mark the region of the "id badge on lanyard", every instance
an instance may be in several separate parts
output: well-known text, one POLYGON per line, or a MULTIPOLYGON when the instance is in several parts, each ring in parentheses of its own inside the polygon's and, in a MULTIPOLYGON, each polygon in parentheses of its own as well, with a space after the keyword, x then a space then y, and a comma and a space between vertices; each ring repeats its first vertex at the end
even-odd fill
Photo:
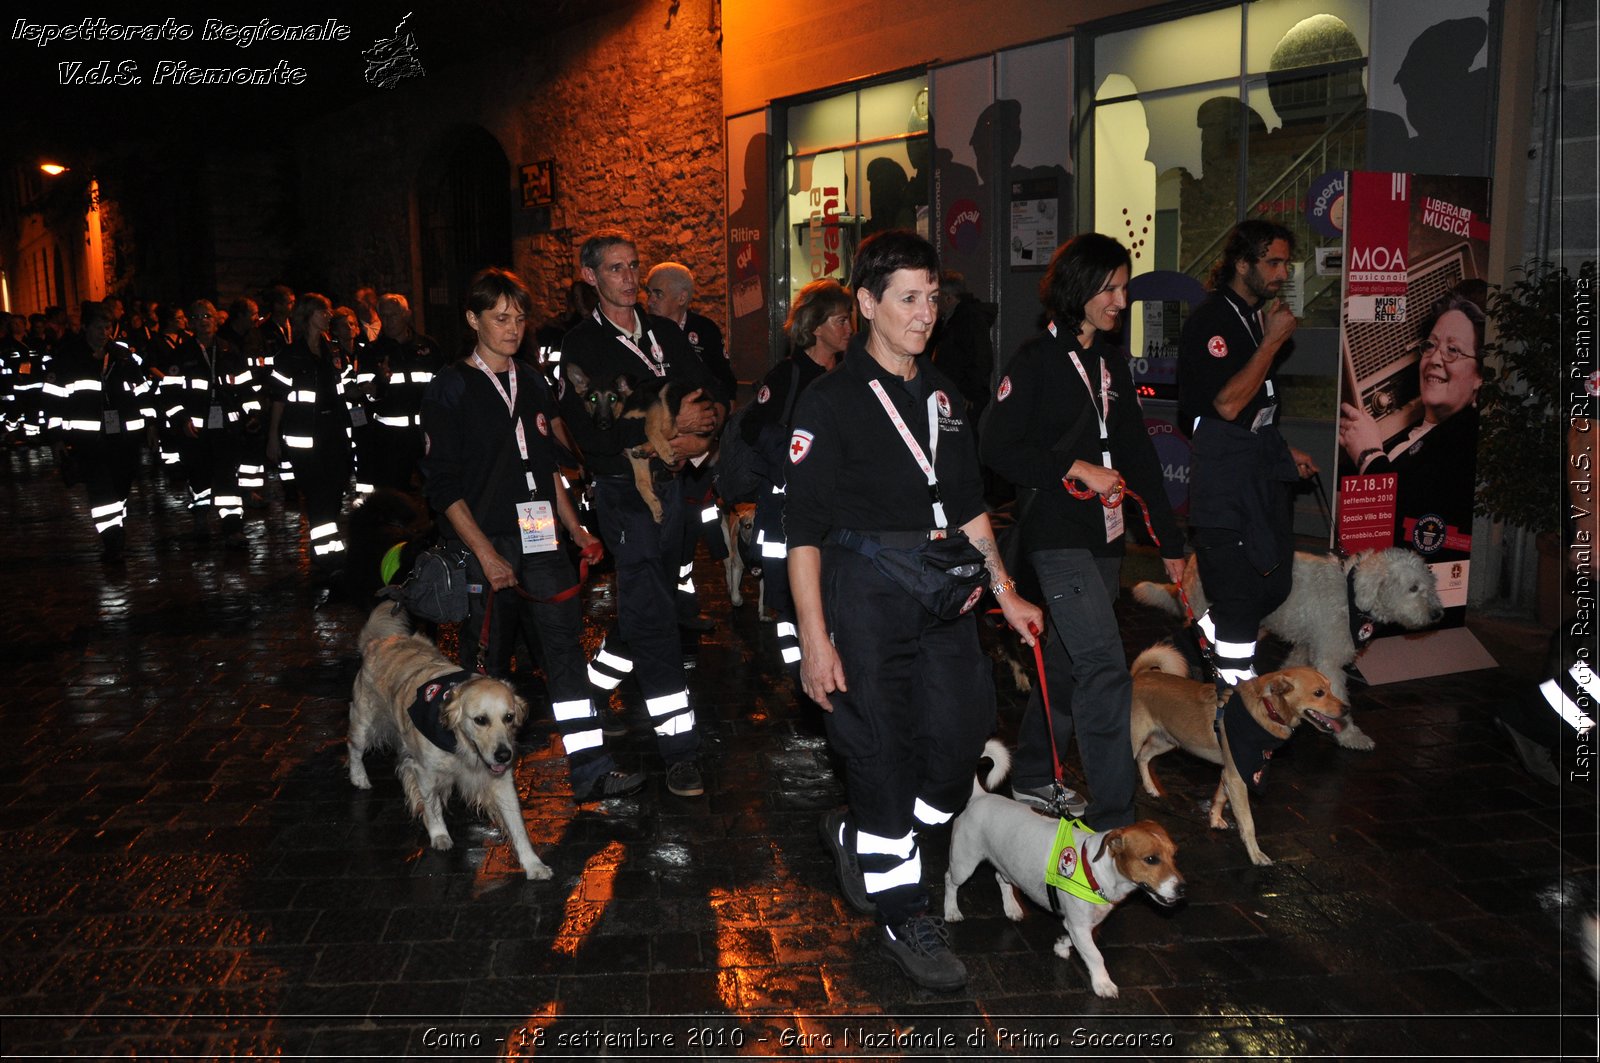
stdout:
POLYGON ((1274 424, 1277 407, 1272 380, 1265 381, 1268 399, 1272 401, 1266 406, 1259 410, 1252 422, 1250 430, 1253 433, 1258 431, 1263 427, 1274 424))
POLYGON ((551 502, 544 500, 533 500, 517 504, 517 519, 523 554, 531 554, 553 551, 558 548, 556 521, 551 502))

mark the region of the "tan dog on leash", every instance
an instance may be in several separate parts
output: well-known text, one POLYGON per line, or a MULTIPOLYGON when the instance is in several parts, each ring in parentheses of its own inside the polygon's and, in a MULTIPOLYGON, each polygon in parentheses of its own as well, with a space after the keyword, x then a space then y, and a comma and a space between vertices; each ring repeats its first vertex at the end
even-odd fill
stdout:
POLYGON ((398 604, 384 603, 373 610, 358 639, 363 663, 354 686, 349 716, 348 771, 351 782, 363 790, 372 786, 363 764, 364 752, 376 746, 395 746, 398 754, 397 771, 413 814, 424 821, 433 849, 448 850, 454 845, 443 819, 443 808, 453 790, 475 809, 488 814, 511 842, 527 879, 549 879, 553 872, 534 853, 521 812, 514 780, 516 735, 528 708, 503 680, 480 675, 462 675, 457 664, 442 655, 430 639, 413 631, 409 616, 398 604), (413 712, 413 704, 423 695, 431 696, 430 711, 413 712), (417 722, 419 713, 430 724, 426 733, 417 722))
MULTIPOLYGON (((1190 680, 1187 660, 1171 645, 1156 645, 1142 652, 1133 663, 1133 689, 1130 725, 1133 754, 1148 794, 1164 796, 1149 768, 1151 759, 1177 747, 1223 768, 1210 808, 1210 827, 1225 830, 1224 803, 1232 805, 1247 852, 1255 865, 1272 863, 1258 845, 1245 779, 1229 745, 1225 727, 1220 740, 1216 723, 1220 699, 1214 684, 1190 680)), ((1290 668, 1246 681, 1234 688, 1255 725, 1279 745, 1305 720, 1326 733, 1337 735, 1345 724, 1345 705, 1331 694, 1328 678, 1310 668, 1290 668)))

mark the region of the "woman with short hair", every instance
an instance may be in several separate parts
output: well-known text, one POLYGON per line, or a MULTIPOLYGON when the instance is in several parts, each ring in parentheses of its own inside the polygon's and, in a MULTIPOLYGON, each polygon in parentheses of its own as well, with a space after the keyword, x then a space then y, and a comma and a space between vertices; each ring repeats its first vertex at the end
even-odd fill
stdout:
MULTIPOLYGON (((978 642, 974 607, 987 574, 1008 624, 1029 643, 1042 612, 1018 597, 999 557, 984 501, 973 433, 953 383, 921 357, 937 319, 939 271, 934 247, 913 232, 892 230, 869 237, 858 249, 851 281, 864 332, 850 340, 841 367, 813 383, 797 403, 789 445, 785 516, 791 586, 799 626, 802 689, 825 710, 829 741, 845 762, 849 809, 824 816, 821 829, 851 906, 880 920, 883 950, 913 981, 932 989, 954 989, 966 983, 966 968, 949 949, 942 921, 929 915, 917 833, 948 822, 967 805, 981 748, 996 722, 990 665, 978 642), (952 620, 881 565, 890 550, 939 557, 944 546, 971 562, 972 589, 952 620)), ((966 593, 966 579, 935 581, 940 592, 966 593)))

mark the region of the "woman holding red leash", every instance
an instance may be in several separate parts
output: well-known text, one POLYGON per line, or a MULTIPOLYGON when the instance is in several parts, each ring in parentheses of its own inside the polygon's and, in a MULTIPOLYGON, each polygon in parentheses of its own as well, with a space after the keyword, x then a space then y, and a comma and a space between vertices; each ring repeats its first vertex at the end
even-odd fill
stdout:
POLYGON ((559 477, 552 435, 558 414, 553 397, 535 367, 516 359, 531 306, 531 295, 514 273, 492 268, 480 272, 469 285, 465 318, 478 337, 473 352, 434 377, 423 397, 425 496, 438 517, 443 542, 466 555, 470 610, 460 629, 461 664, 506 678, 520 623, 527 618, 536 630, 541 666, 570 768, 574 795, 581 801, 623 796, 643 788, 643 775, 620 772, 604 748, 601 728, 589 691, 586 662, 579 644, 582 623, 577 576, 562 545, 565 536, 588 558, 600 555, 600 541, 584 528, 559 477))
POLYGON ((1120 242, 1095 232, 1076 236, 1056 250, 1039 292, 1050 321, 1045 329, 1024 344, 1007 366, 984 420, 980 441, 983 462, 1018 487, 1021 550, 1037 578, 1050 622, 1043 655, 1047 684, 1036 685, 1024 714, 1013 769, 1013 797, 1060 814, 1079 816, 1096 832, 1132 824, 1135 775, 1129 732, 1131 681, 1114 612, 1127 521, 1142 519, 1159 543, 1169 579, 1182 578, 1183 540, 1167 500, 1160 466, 1143 421, 1125 351, 1109 342, 1126 308, 1131 259, 1120 242), (1075 734, 1091 800, 1061 786, 1057 764, 1075 734), (1045 721, 1039 686, 1050 690, 1051 721, 1045 721))

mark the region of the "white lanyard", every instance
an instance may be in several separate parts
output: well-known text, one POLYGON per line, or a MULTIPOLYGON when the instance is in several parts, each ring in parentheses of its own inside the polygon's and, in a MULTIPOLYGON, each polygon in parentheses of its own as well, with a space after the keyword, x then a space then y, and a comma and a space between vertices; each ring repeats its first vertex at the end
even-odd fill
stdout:
MULTIPOLYGON (((666 376, 666 368, 663 363, 664 355, 652 331, 647 326, 642 329, 650 344, 650 355, 646 355, 630 336, 619 332, 616 339, 639 358, 656 378, 666 376)), ((593 313, 594 320, 602 324, 607 324, 598 308, 593 313)), ((642 324, 635 310, 636 323, 642 324)))
MULTIPOLYGON (((1095 404, 1095 393, 1087 373, 1080 360, 1076 351, 1069 349, 1068 356, 1086 388, 1099 425, 1099 439, 1102 449, 1102 466, 1111 468, 1108 425, 1110 396, 1110 376, 1105 357, 1100 358, 1100 377, 1101 383, 1100 402, 1095 404)), ((1053 337, 1057 336, 1057 325, 1051 321, 1047 327, 1053 337)))
POLYGON ((474 350, 470 360, 473 365, 483 371, 495 389, 499 393, 512 415, 516 442, 524 467, 526 480, 530 495, 536 493, 535 479, 531 467, 522 419, 516 415, 516 402, 518 390, 516 366, 513 360, 508 369, 509 385, 509 394, 498 377, 474 350))
MULTIPOLYGON (((1259 321, 1261 309, 1247 316, 1232 299, 1226 299, 1241 321, 1258 349, 1264 341, 1264 332, 1259 321)), ((1275 400, 1273 381, 1269 377, 1264 381, 1268 400, 1275 400)))
POLYGON ((937 488, 937 478, 933 463, 936 461, 939 430, 939 418, 935 395, 929 395, 928 408, 930 432, 929 452, 925 453, 906 425, 886 393, 880 381, 872 379, 869 384, 916 461, 924 473, 929 488, 936 528, 947 528, 947 520, 937 488))

